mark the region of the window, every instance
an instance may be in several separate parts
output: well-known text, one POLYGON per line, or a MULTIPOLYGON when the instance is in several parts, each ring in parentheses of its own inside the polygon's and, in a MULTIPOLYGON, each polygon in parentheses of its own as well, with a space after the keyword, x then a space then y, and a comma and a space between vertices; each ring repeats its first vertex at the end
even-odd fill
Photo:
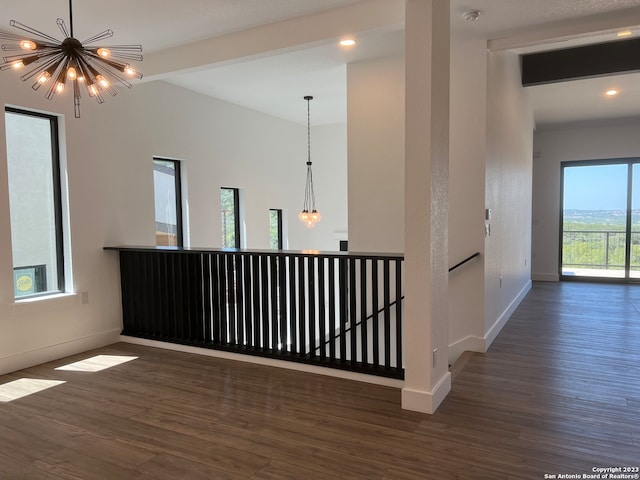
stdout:
POLYGON ((222 248, 240 248, 240 225, 239 202, 239 190, 236 188, 223 187, 221 190, 221 209, 222 231, 222 248))
POLYGON ((183 246, 183 240, 181 193, 180 162, 176 160, 172 160, 153 158, 154 172, 155 219, 156 227, 156 245, 161 246, 183 246))
POLYGON ((636 158, 626 159, 562 162, 562 196, 560 252, 560 273, 563 279, 583 277, 613 278, 637 281, 640 275, 640 160, 636 158))
POLYGON ((270 240, 270 248, 273 249, 279 250, 283 248, 283 236, 282 213, 282 209, 270 209, 269 214, 270 240))
POLYGON ((5 115, 8 182, 14 280, 14 293, 16 298, 64 292, 64 266, 58 129, 57 117, 10 108, 5 108, 5 115))

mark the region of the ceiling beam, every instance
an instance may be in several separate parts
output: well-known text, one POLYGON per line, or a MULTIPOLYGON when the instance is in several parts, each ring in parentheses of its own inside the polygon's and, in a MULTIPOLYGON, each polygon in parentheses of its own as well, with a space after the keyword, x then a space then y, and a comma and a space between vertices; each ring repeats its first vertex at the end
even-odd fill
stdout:
POLYGON ((145 80, 155 80, 172 73, 194 71, 216 64, 227 64, 253 57, 267 56, 277 53, 282 53, 301 46, 313 46, 335 40, 345 35, 356 35, 363 32, 401 27, 404 23, 404 0, 371 0, 318 13, 307 15, 195 42, 146 55, 144 61, 145 80))
POLYGON ((640 72, 640 38, 626 40, 610 42, 522 55, 522 86, 529 86, 624 73, 640 72))

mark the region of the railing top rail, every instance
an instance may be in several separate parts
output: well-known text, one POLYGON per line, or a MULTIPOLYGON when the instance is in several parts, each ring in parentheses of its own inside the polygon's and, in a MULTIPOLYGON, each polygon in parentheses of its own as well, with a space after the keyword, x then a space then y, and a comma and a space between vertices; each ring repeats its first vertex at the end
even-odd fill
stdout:
POLYGON ((479 256, 480 256, 480 252, 475 252, 475 253, 469 256, 455 265, 449 268, 449 273, 450 273, 460 267, 466 263, 479 256))
MULTIPOLYGON (((563 230, 563 233, 615 233, 626 234, 626 230, 563 230)), ((636 232, 631 232, 634 233, 640 233, 640 232, 634 231, 636 232)))
POLYGON ((398 253, 351 252, 338 251, 332 252, 328 251, 306 250, 282 250, 260 249, 213 248, 199 248, 167 246, 105 246, 104 250, 140 252, 177 253, 175 254, 188 253, 211 253, 227 255, 256 255, 287 256, 335 258, 361 258, 385 260, 404 260, 404 253, 398 253))

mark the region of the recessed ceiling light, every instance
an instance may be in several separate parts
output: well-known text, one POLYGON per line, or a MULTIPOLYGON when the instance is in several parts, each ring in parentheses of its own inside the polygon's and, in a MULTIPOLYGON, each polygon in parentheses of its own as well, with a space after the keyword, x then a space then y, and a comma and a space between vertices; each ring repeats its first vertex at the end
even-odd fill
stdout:
POLYGON ((608 90, 604 93, 608 96, 614 96, 618 94, 619 93, 618 90, 614 89, 609 89, 611 90, 608 90))
POLYGON ((623 31, 617 32, 616 36, 619 37, 624 37, 632 35, 632 31, 628 30, 623 31))
POLYGON ((356 42, 354 39, 351 38, 346 38, 342 40, 338 43, 342 46, 347 47, 355 46, 356 42))

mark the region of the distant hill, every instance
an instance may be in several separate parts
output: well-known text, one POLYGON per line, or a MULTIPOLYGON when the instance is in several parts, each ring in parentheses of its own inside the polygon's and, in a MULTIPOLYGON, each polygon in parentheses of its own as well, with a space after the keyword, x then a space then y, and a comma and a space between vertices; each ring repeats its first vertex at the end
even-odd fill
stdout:
MULTIPOLYGON (((563 213, 564 230, 624 230, 626 225, 626 210, 588 210, 566 209, 563 213)), ((640 227, 640 210, 632 210, 632 222, 634 226, 640 227)))

